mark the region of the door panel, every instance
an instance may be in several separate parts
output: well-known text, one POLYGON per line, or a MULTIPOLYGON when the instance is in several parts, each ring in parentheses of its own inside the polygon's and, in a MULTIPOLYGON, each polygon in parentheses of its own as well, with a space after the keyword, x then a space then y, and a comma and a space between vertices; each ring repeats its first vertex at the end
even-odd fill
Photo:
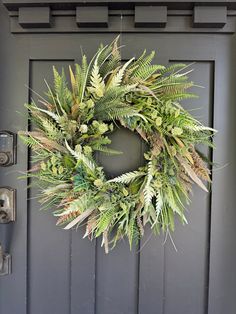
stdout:
MULTIPOLYGON (((141 241, 139 250, 130 252, 127 242, 121 242, 116 249, 106 256, 100 246, 100 239, 92 245, 87 243, 92 257, 83 272, 89 275, 89 287, 94 290, 92 298, 97 313, 107 314, 126 313, 135 313, 140 302, 140 313, 155 313, 158 306, 168 314, 175 313, 177 307, 179 313, 189 311, 194 308, 194 313, 203 314, 206 306, 206 287, 208 283, 208 253, 209 231, 210 196, 195 187, 192 205, 188 214, 189 225, 184 227, 178 221, 175 234, 171 236, 165 235, 155 238, 147 229, 148 237, 141 241), (138 294, 138 287, 139 283, 142 292, 138 294), (91 274, 95 274, 95 280, 91 279, 91 274), (152 253, 156 247, 156 256, 152 253), (160 294, 156 293, 156 289, 160 289, 160 294), (152 280, 153 273, 157 273, 152 280), (149 263, 147 268, 144 263, 149 263), (175 245, 178 251, 174 250, 175 245), (151 240, 151 246, 148 245, 151 240)), ((52 312, 64 313, 69 310, 70 306, 71 281, 70 268, 77 263, 76 270, 80 271, 80 259, 75 259, 74 250, 83 253, 80 249, 80 243, 89 241, 81 239, 83 231, 72 232, 73 236, 68 232, 55 227, 55 219, 47 212, 39 211, 37 200, 33 198, 30 202, 29 221, 29 295, 29 308, 32 313, 45 313, 49 307, 52 312), (58 302, 58 295, 68 296, 58 302), (46 292, 45 302, 40 302, 46 292), (52 289, 56 293, 51 295, 52 289)), ((98 160, 105 168, 108 175, 112 176, 137 168, 142 162, 143 150, 142 141, 125 129, 119 128, 112 134, 113 142, 112 147, 122 150, 124 155, 109 158, 99 153, 98 160)), ((185 101, 185 107, 189 110, 193 110, 194 115, 208 125, 212 124, 213 76, 214 64, 210 61, 202 61, 198 59, 193 66, 196 70, 189 76, 205 89, 196 87, 194 91, 201 97, 197 100, 185 101)), ((45 56, 45 60, 30 60, 30 86, 33 90, 42 95, 45 89, 44 78, 50 83, 52 82, 52 66, 67 68, 73 61, 49 60, 45 56)), ((155 38, 153 34, 146 41, 146 46, 149 50, 156 49, 159 45, 162 47, 155 61, 162 59, 166 63, 195 61, 184 49, 180 51, 181 59, 174 59, 175 55, 165 53, 169 45, 165 45, 161 39, 159 43, 151 44, 155 38)), ((122 35, 122 41, 133 48, 132 53, 138 51, 137 43, 127 35, 122 35)), ((125 51, 123 56, 124 60, 130 57, 129 52, 125 51)), ((67 53, 63 59, 69 59, 67 53)), ((91 305, 86 309, 91 311, 91 305)), ((82 39, 79 43, 84 46, 82 39)), ((37 100, 37 95, 32 97, 37 100)))
MULTIPOLYGON (((145 238, 141 253, 140 288, 145 287, 140 295, 141 313, 145 313, 148 307, 148 313, 156 313, 154 305, 169 314, 176 313, 176 309, 181 313, 205 313, 207 299, 206 295, 207 291, 209 259, 208 251, 210 223, 209 219, 210 215, 210 200, 211 196, 201 191, 198 187, 194 187, 191 208, 189 206, 187 215, 188 225, 184 226, 178 221, 176 223, 176 229, 174 234, 163 236, 160 244, 158 239, 152 236, 149 240, 145 238), (153 282, 161 282, 157 288, 160 293, 160 298, 153 288, 153 282), (163 270, 158 272, 154 269, 163 270), (163 251, 160 258, 160 251, 163 251), (150 241, 149 245, 146 241, 150 241), (153 270, 150 274, 150 269, 153 270)), ((212 126, 213 88, 213 63, 197 61, 191 67, 195 69, 190 76, 192 80, 205 88, 193 88, 193 92, 197 93, 200 97, 196 100, 184 101, 184 107, 192 112, 193 115, 207 125, 212 126)), ((189 60, 171 60, 171 62, 183 62, 187 64, 189 60)))
MULTIPOLYGON (((47 313, 48 309, 56 313, 65 313, 69 311, 70 305, 69 295, 71 282, 70 283, 71 236, 71 232, 64 232, 59 228, 55 228, 55 218, 51 215, 50 211, 40 210, 40 205, 37 200, 37 196, 39 192, 36 188, 30 190, 28 221, 28 275, 29 309, 30 313, 47 313), (64 297, 58 299, 59 295, 64 297)), ((29 92, 30 96, 37 102, 39 98, 33 91, 38 93, 43 97, 46 90, 45 77, 48 83, 53 82, 52 75, 52 66, 54 65, 58 68, 67 67, 73 62, 64 61, 32 60, 30 63, 30 78, 29 87, 34 90, 29 92)))
MULTIPOLYGON (((176 253, 170 240, 165 247, 165 293, 168 297, 166 301, 165 309, 166 313, 171 314, 176 313, 176 308, 183 313, 187 313, 191 312, 195 314, 205 313, 205 309, 207 304, 207 294, 209 259, 209 235, 210 229, 211 195, 203 192, 196 186, 193 191, 193 200, 187 217, 189 225, 182 227, 179 221, 176 225, 176 231, 173 237, 178 252, 176 253)), ((208 126, 213 127, 213 104, 214 64, 211 62, 204 62, 198 61, 193 65, 194 71, 190 76, 192 80, 204 88, 195 88, 192 90, 199 95, 199 99, 185 102, 185 108, 191 111, 201 121, 208 126)), ((211 152, 207 152, 210 158, 211 152)))
MULTIPOLYGON (((26 148, 19 142, 17 166, 6 169, 0 168, 0 184, 17 188, 17 222, 10 227, 0 225, 0 240, 12 255, 12 275, 0 278, 0 313, 7 314, 193 314, 235 314, 235 299, 233 295, 235 286, 234 265, 235 260, 232 246, 235 233, 233 223, 235 218, 234 197, 235 145, 231 145, 228 139, 235 131, 235 107, 231 105, 235 100, 235 73, 231 72, 231 67, 236 68, 234 36, 205 34, 137 33, 125 33, 121 34, 122 52, 122 59, 138 56, 144 49, 157 51, 155 61, 165 65, 175 62, 193 63, 194 72, 189 75, 197 84, 205 88, 193 87, 193 91, 200 95, 199 99, 185 101, 184 106, 204 123, 220 130, 216 138, 217 150, 213 152, 206 151, 213 161, 228 166, 213 172, 213 183, 211 191, 208 195, 195 186, 191 206, 189 206, 187 216, 189 224, 184 226, 177 221, 175 233, 171 235, 152 236, 149 229, 145 229, 145 236, 138 246, 130 252, 127 241, 121 241, 115 249, 106 256, 101 245, 101 239, 91 243, 88 239, 82 239, 84 231, 83 227, 77 231, 64 231, 55 225, 55 220, 50 211, 41 211, 35 195, 39 192, 35 189, 26 190, 27 181, 17 181, 18 171, 25 171, 30 164, 26 148)), ((68 68, 68 65, 80 60, 81 47, 90 59, 100 42, 108 43, 117 35, 112 33, 64 34, 30 34, 10 36, 6 13, 3 9, 0 13, 3 18, 0 30, 0 40, 6 44, 0 47, 1 91, 0 95, 1 107, 0 121, 1 129, 9 129, 16 132, 28 127, 27 113, 22 104, 32 97, 37 100, 38 96, 25 88, 25 84, 41 95, 45 89, 44 78, 50 83, 52 79, 52 66, 68 68), (23 115, 15 112, 20 111, 23 115)), ((110 177, 136 168, 144 162, 143 155, 145 148, 140 138, 121 128, 112 135, 114 148, 125 151, 123 155, 114 157, 98 156, 98 162, 102 164, 110 177)))

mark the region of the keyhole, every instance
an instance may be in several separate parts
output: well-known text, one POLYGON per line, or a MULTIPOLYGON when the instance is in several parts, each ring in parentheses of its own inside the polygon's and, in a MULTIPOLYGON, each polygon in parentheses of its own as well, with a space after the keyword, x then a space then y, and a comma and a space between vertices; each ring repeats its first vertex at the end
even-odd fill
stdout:
POLYGON ((0 199, 0 214, 0 218, 2 222, 4 222, 8 221, 8 216, 7 212, 3 209, 1 209, 2 208, 4 208, 5 202, 3 199, 0 199))
POLYGON ((0 218, 1 222, 5 222, 4 223, 8 222, 8 216, 7 212, 6 212, 2 210, 0 210, 0 218))

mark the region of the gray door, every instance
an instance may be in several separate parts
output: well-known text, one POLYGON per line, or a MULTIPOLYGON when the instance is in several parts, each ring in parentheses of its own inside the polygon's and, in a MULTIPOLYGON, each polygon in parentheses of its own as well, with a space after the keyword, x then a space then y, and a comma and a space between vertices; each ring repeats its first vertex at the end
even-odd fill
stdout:
MULTIPOLYGON (((0 314, 192 314, 236 314, 236 252, 235 241, 236 237, 235 182, 235 145, 234 140, 236 132, 235 114, 236 94, 236 56, 235 19, 229 18, 226 30, 206 28, 196 30, 191 28, 191 11, 171 11, 169 19, 171 25, 164 29, 133 27, 134 13, 133 8, 128 8, 121 14, 121 10, 110 10, 109 17, 111 23, 108 30, 86 29, 75 31, 76 27, 71 21, 75 14, 73 6, 70 11, 62 11, 63 6, 54 9, 52 28, 23 28, 18 25, 18 6, 13 7, 9 18, 6 8, 1 4, 0 11, 0 129, 15 132, 28 127, 27 113, 22 105, 32 97, 37 99, 26 86, 42 94, 45 89, 44 80, 51 81, 53 64, 59 69, 80 61, 81 46, 90 58, 101 42, 108 43, 122 30, 121 41, 125 46, 122 50, 124 60, 140 54, 144 49, 157 51, 155 61, 164 64, 177 62, 194 63, 191 78, 205 88, 195 88, 200 98, 185 102, 184 106, 205 123, 219 131, 215 139, 216 151, 207 153, 219 167, 213 173, 212 193, 206 194, 195 187, 192 203, 187 214, 189 224, 185 227, 178 223, 172 240, 164 235, 156 238, 147 230, 137 249, 130 252, 127 242, 123 241, 108 255, 104 254, 100 241, 92 242, 82 238, 84 230, 65 231, 56 226, 50 211, 40 211, 36 198, 37 190, 26 190, 27 180, 17 180, 19 172, 27 169, 30 158, 26 148, 19 141, 17 147, 17 165, 0 169, 0 186, 8 186, 17 189, 17 221, 8 225, 0 225, 0 240, 5 251, 12 255, 12 274, 0 277, 0 314)), ((139 138, 121 128, 113 134, 113 146, 125 153, 118 157, 99 156, 99 160, 109 174, 115 174, 134 169, 143 162, 142 156, 144 148, 139 138)), ((3 1, 10 4, 15 1, 3 1)))

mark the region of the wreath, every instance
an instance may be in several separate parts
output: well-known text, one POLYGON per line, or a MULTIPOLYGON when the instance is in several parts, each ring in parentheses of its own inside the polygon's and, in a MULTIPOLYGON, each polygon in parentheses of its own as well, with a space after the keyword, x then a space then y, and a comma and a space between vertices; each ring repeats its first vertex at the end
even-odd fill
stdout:
POLYGON ((31 104, 26 104, 34 129, 27 132, 19 132, 22 139, 33 151, 32 159, 33 165, 26 175, 34 181, 40 189, 40 201, 43 208, 53 208, 53 215, 57 217, 57 225, 70 229, 86 223, 85 237, 92 239, 101 236, 106 251, 115 246, 118 240, 127 237, 131 246, 143 236, 145 225, 150 225, 154 233, 165 232, 174 229, 175 216, 179 217, 183 223, 187 222, 185 215, 185 204, 189 202, 189 195, 194 182, 207 192, 203 181, 210 182, 210 172, 207 159, 196 148, 200 143, 213 148, 212 140, 215 130, 203 125, 181 106, 180 101, 196 96, 186 91, 195 84, 188 79, 188 64, 175 64, 168 67, 151 63, 155 53, 147 54, 145 50, 138 59, 133 58, 122 64, 117 38, 110 45, 100 46, 96 53, 89 63, 83 54, 81 64, 75 64, 74 69, 69 67, 70 81, 67 80, 63 69, 60 75, 53 66, 54 83, 52 88, 47 82, 46 100, 41 96, 37 104, 32 100, 31 104), (109 179, 103 169, 96 161, 96 151, 108 154, 119 154, 119 152, 110 148, 111 141, 108 135, 119 125, 138 134, 148 144, 148 149, 144 154, 146 164, 131 172, 109 179))

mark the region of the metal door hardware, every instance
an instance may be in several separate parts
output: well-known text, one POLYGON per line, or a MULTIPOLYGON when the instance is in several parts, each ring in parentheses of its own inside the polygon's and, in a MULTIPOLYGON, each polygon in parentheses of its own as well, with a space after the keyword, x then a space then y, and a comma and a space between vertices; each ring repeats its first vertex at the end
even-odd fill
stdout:
POLYGON ((11 273, 11 256, 3 251, 3 249, 1 243, 0 244, 0 276, 7 275, 11 273))
POLYGON ((8 187, 0 187, 0 223, 7 223, 15 221, 16 211, 15 207, 16 199, 16 190, 8 187))
POLYGON ((9 166, 10 166, 16 163, 16 134, 13 133, 8 131, 0 131, 0 166, 4 167, 9 166))

